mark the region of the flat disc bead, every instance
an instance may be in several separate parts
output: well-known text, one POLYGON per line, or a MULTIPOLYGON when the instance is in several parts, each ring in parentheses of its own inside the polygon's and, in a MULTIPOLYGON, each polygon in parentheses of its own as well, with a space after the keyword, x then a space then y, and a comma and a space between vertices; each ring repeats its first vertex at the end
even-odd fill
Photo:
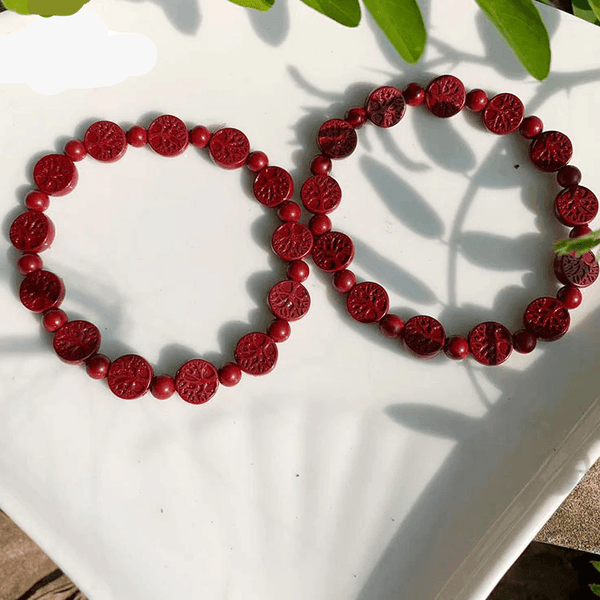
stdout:
POLYGON ((277 166, 266 166, 259 171, 253 183, 253 193, 258 202, 268 207, 275 207, 288 200, 292 197, 294 190, 294 186, 292 178, 286 170, 277 166))
POLYGON ((301 200, 306 209, 313 214, 318 215, 324 215, 330 213, 337 208, 341 200, 342 196, 341 188, 335 179, 327 175, 314 175, 306 180, 303 185, 300 192, 301 200))
POLYGON ((243 372, 256 376, 267 374, 274 369, 278 358, 278 350, 274 340, 265 334, 257 332, 253 332, 242 337, 236 346, 234 354, 235 360, 243 372))
POLYGON ((346 235, 340 232, 330 231, 317 238, 312 251, 312 257, 316 266, 323 271, 331 273, 346 269, 350 264, 354 257, 354 246, 352 240, 346 235))
POLYGON ((457 78, 451 75, 443 75, 433 80, 428 86, 425 93, 425 103, 430 112, 436 116, 442 118, 448 118, 453 116, 460 112, 465 105, 466 97, 466 92, 463 83, 457 78))
POLYGON ((182 120, 172 115, 162 115, 153 120, 147 131, 147 137, 150 147, 161 156, 172 157, 182 154, 187 148, 189 144, 189 133, 185 124, 182 120))
POLYGON ((525 311, 524 318, 524 322, 525 328, 533 333, 536 337, 545 341, 552 341, 560 339, 568 330, 570 323, 570 316, 568 310, 560 300, 552 297, 540 297, 530 303, 525 311))
POLYGON ((473 328, 468 336, 469 349, 473 357, 480 363, 487 366, 494 366, 499 365, 506 361, 512 352, 513 348, 512 336, 507 328, 500 323, 488 321, 480 324, 473 328))
POLYGON ((523 103, 517 96, 509 93, 502 93, 495 96, 488 101, 483 112, 483 121, 485 126, 490 132, 501 135, 505 135, 517 131, 523 119, 525 110, 523 103))
POLYGON ((100 347, 101 339, 100 332, 96 326, 86 321, 80 320, 74 320, 66 323, 54 333, 53 346, 55 351, 59 358, 68 364, 81 364, 87 359, 96 353, 100 347))
POLYGON ((117 161, 124 156, 127 148, 127 141, 125 133, 120 126, 113 122, 109 121, 100 121, 91 125, 85 133, 83 142, 88 154, 93 158, 99 161, 109 163, 117 161))
POLYGON ((22 252, 33 253, 38 253, 48 249, 54 241, 55 235, 55 228, 53 223, 44 213, 36 211, 28 211, 18 216, 13 222, 10 228, 9 235, 11 242, 16 249, 22 252))
POLYGON ((78 173, 73 161, 65 155, 52 154, 45 156, 38 161, 34 167, 33 172, 33 176, 36 187, 42 192, 50 196, 62 196, 72 191, 75 187, 78 181, 78 173))
POLYGON ((570 139, 563 133, 556 131, 546 131, 536 136, 533 140, 530 146, 529 153, 530 159, 535 167, 544 172, 554 172, 565 166, 571 160, 573 149, 570 139))
POLYGON ((444 348, 446 336, 445 331, 440 322, 430 316, 420 315, 412 318, 406 321, 402 334, 402 344, 406 351, 419 358, 427 359, 432 358, 439 354, 444 348))
POLYGON ((209 143, 209 152, 215 163, 222 168, 227 169, 232 169, 241 168, 246 163, 250 150, 250 144, 248 139, 244 133, 237 129, 231 128, 223 128, 214 133, 209 143))
POLYGON ((86 371, 89 377, 96 380, 101 380, 107 377, 111 362, 109 358, 102 354, 95 354, 87 359, 85 362, 86 367, 86 371))
POLYGON ((273 314, 278 318, 287 321, 295 321, 304 317, 310 308, 311 302, 309 293, 301 283, 290 280, 285 280, 275 284, 269 292, 268 297, 268 303, 273 314))
POLYGON ((150 387, 150 391, 153 396, 159 400, 165 400, 173 396, 176 390, 175 381, 170 375, 159 375, 153 377, 150 387))
POLYGON ((19 294, 22 304, 29 310, 35 313, 41 313, 60 305, 65 295, 65 288, 62 280, 53 273, 43 270, 37 270, 27 275, 22 282, 20 287, 19 294))
POLYGON ((402 92, 397 88, 390 86, 384 86, 373 90, 368 97, 365 104, 365 109, 369 120, 377 126, 384 128, 388 128, 397 124, 403 117, 406 111, 406 103, 402 92))
POLYGON ((289 262, 302 259, 311 252, 313 245, 313 236, 306 226, 298 222, 285 222, 274 231, 271 242, 273 251, 282 259, 289 262))
POLYGON ((361 323, 372 323, 380 321, 387 313, 389 309, 389 297, 385 289, 379 284, 372 282, 364 282, 354 286, 349 292, 346 300, 347 310, 352 318, 361 323))
POLYGON ((563 225, 571 227, 588 223, 594 219, 597 215, 599 206, 598 201, 594 193, 586 187, 575 185, 563 190, 557 194, 554 204, 554 211, 557 218, 563 225))
POLYGON ((201 404, 206 402, 212 398, 217 392, 219 384, 219 379, 217 370, 212 363, 202 359, 192 359, 184 364, 178 371, 175 378, 175 385, 177 393, 187 402, 193 404, 201 404))
POLYGON ((130 400, 140 398, 148 392, 150 386, 154 375, 152 366, 142 357, 138 355, 130 354, 119 357, 113 361, 109 369, 107 379, 108 385, 113 394, 122 399, 130 400))
POLYGON ((570 284, 580 287, 587 287, 593 284, 598 277, 600 269, 593 252, 589 251, 578 257, 574 252, 566 255, 556 255, 554 261, 554 271, 558 280, 565 285, 570 284))
POLYGON ((232 362, 228 362, 221 367, 218 371, 219 378, 219 382, 223 385, 227 387, 232 387, 236 385, 240 382, 242 376, 242 372, 240 368, 237 364, 232 362))
POLYGON ((322 153, 326 156, 333 159, 341 159, 350 155, 355 149, 357 145, 357 135, 355 129, 348 123, 341 119, 331 119, 323 124, 320 128, 317 137, 317 143, 322 153))
POLYGON ((37 190, 33 190, 26 195, 25 202, 25 206, 30 210, 42 212, 46 211, 49 207, 49 196, 46 194, 37 190))

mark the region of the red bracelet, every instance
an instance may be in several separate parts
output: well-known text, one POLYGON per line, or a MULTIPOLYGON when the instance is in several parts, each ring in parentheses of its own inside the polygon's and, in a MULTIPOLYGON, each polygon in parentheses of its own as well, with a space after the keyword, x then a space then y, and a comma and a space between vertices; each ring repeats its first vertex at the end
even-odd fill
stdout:
POLYGON ((149 390, 158 399, 167 399, 176 391, 187 402, 200 405, 213 397, 219 385, 234 386, 239 382, 243 372, 253 375, 263 375, 274 369, 278 356, 277 344, 287 340, 290 334, 290 322, 302 318, 310 308, 310 295, 302 283, 308 276, 310 267, 302 260, 312 249, 313 237, 309 229, 300 223, 301 207, 290 200, 294 190, 292 178, 286 170, 269 164, 264 152, 251 152, 248 138, 238 129, 224 128, 211 134, 205 126, 198 126, 189 131, 183 121, 171 115, 164 115, 155 119, 148 128, 134 126, 126 134, 117 124, 107 121, 96 122, 87 129, 83 141, 73 139, 67 143, 63 154, 49 154, 40 159, 34 167, 33 176, 37 189, 27 195, 25 202, 28 211, 18 216, 10 226, 10 240, 22 254, 16 266, 25 277, 20 286, 20 300, 33 313, 41 313, 43 327, 53 335, 53 346, 59 357, 68 364, 85 364, 88 374, 95 379, 106 379, 113 393, 123 399, 139 398, 149 390), (225 169, 236 169, 245 165, 255 175, 252 187, 254 197, 267 208, 275 208, 282 223, 272 234, 272 250, 283 260, 288 262, 287 279, 276 283, 268 294, 268 303, 275 318, 266 332, 249 332, 238 341, 234 353, 235 361, 226 363, 217 370, 214 365, 204 359, 193 359, 182 365, 174 377, 154 374, 153 368, 143 357, 132 354, 122 356, 113 361, 99 352, 101 340, 100 330, 90 322, 79 320, 69 321, 66 313, 59 307, 65 296, 65 288, 61 278, 44 269, 39 253, 49 248, 54 239, 55 227, 44 213, 50 205, 50 196, 61 196, 73 191, 78 181, 76 163, 89 155, 101 162, 115 162, 124 156, 128 144, 137 148, 148 145, 159 155, 170 157, 182 154, 190 143, 197 148, 207 148, 215 163, 225 169))
POLYGON ((535 347, 538 339, 548 341, 557 340, 565 334, 571 324, 569 311, 580 305, 582 298, 580 288, 591 285, 598 278, 599 268, 592 251, 578 257, 574 254, 554 257, 554 270, 558 280, 564 284, 555 296, 538 297, 526 307, 524 314, 524 328, 512 334, 499 322, 486 322, 476 325, 467 336, 457 335, 448 338, 441 323, 431 316, 419 315, 404 321, 400 316, 389 314, 389 298, 385 288, 374 282, 357 283, 354 273, 348 269, 354 257, 354 244, 349 236, 332 228, 328 214, 334 211, 341 201, 342 193, 339 184, 330 175, 333 159, 343 159, 352 154, 358 143, 357 130, 369 121, 379 127, 388 128, 397 124, 404 116, 407 105, 415 107, 424 104, 433 115, 442 118, 453 117, 465 107, 474 112, 482 112, 484 126, 492 133, 504 135, 519 131, 524 138, 531 141, 529 155, 533 165, 541 171, 557 173, 557 182, 563 189, 557 194, 554 204, 555 215, 562 224, 573 228, 570 237, 580 236, 592 231, 587 225, 598 213, 598 202, 591 190, 579 185, 582 176, 578 168, 567 165, 572 155, 572 146, 568 137, 558 131, 543 131, 542 121, 536 116, 524 117, 525 109, 518 97, 508 93, 501 93, 490 99, 483 90, 475 89, 467 93, 462 82, 454 76, 444 75, 433 80, 426 89, 415 83, 409 84, 403 91, 391 86, 379 87, 369 95, 364 106, 348 109, 344 119, 329 119, 319 129, 317 143, 321 152, 311 163, 311 175, 301 187, 301 199, 306 209, 313 214, 308 226, 316 238, 312 254, 313 262, 323 271, 333 274, 333 286, 339 292, 347 295, 346 304, 349 314, 359 323, 378 323, 381 332, 385 337, 399 338, 406 351, 420 358, 431 358, 443 351, 451 359, 462 360, 470 354, 482 365, 498 365, 506 361, 513 349, 521 353, 530 353, 535 347))

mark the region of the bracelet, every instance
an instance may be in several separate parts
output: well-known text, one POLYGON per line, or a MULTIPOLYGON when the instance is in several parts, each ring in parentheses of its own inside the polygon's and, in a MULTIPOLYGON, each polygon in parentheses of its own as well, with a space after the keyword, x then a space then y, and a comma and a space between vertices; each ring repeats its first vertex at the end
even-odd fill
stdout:
POLYGON ((312 174, 301 186, 301 199, 304 206, 313 216, 308 225, 315 238, 312 256, 313 263, 324 272, 333 274, 333 286, 340 294, 345 294, 348 313, 359 323, 378 323, 380 332, 387 337, 400 339, 403 346, 410 354, 420 358, 431 358, 443 351, 450 359, 463 360, 470 354, 482 365, 498 365, 507 360, 513 349, 521 353, 533 352, 538 340, 551 341, 559 339, 567 332, 570 322, 569 311, 580 305, 582 299, 581 288, 591 285, 598 278, 599 270, 594 254, 555 256, 554 271, 562 285, 555 297, 546 296, 535 299, 526 308, 524 314, 524 328, 512 334, 500 323, 490 321, 478 324, 465 336, 459 335, 447 336, 443 324, 429 315, 418 315, 404 321, 400 316, 389 314, 389 296, 384 287, 375 282, 356 282, 356 275, 348 269, 354 257, 354 244, 347 234, 333 230, 329 214, 339 206, 342 196, 341 187, 331 175, 332 159, 344 159, 352 154, 358 143, 357 131, 368 121, 381 128, 392 128, 405 116, 406 106, 416 107, 422 104, 434 115, 441 118, 449 118, 459 113, 464 107, 481 114, 485 128, 494 134, 505 135, 519 131, 523 138, 530 140, 529 157, 534 166, 544 172, 557 172, 557 183, 563 188, 554 200, 554 214, 562 224, 571 228, 570 237, 577 237, 591 232, 588 224, 598 213, 598 199, 588 188, 580 186, 581 172, 576 167, 568 165, 573 151, 571 140, 559 131, 543 131, 543 122, 536 116, 525 117, 524 104, 511 93, 501 93, 490 99, 482 89, 473 89, 467 93, 462 82, 452 75, 443 75, 430 82, 426 89, 416 83, 411 83, 402 91, 392 86, 379 87, 369 95, 364 106, 349 109, 343 119, 329 119, 318 130, 317 143, 321 153, 312 160, 310 168, 312 174))
POLYGON ((95 379, 106 379, 112 392, 122 399, 138 399, 149 390, 157 399, 168 399, 176 390, 182 399, 192 404, 201 404, 213 397, 219 385, 234 386, 240 381, 243 372, 254 376, 267 374, 274 368, 278 358, 277 344, 287 340, 291 331, 290 322, 302 318, 310 308, 310 295, 302 283, 309 276, 309 267, 302 259, 310 253, 314 238, 307 227, 300 223, 301 207, 290 199, 294 190, 293 180, 287 171, 277 166, 270 166, 266 154, 260 151, 250 152, 250 144, 245 134, 236 129, 227 127, 212 133, 204 126, 198 126, 189 131, 183 121, 171 115, 162 115, 154 120, 147 129, 137 125, 125 133, 119 125, 109 121, 98 121, 88 128, 82 140, 73 139, 65 145, 64 154, 48 154, 34 165, 33 178, 37 189, 28 193, 25 199, 26 211, 16 218, 10 228, 10 241, 21 254, 16 266, 24 277, 19 292, 21 302, 30 311, 42 314, 42 326, 53 335, 53 347, 59 357, 68 364, 85 364, 88 375, 95 379), (285 280, 275 283, 268 295, 268 304, 275 318, 265 332, 251 332, 241 338, 234 349, 234 360, 218 368, 204 359, 192 359, 181 366, 175 375, 155 375, 151 364, 138 354, 123 355, 113 361, 99 352, 101 341, 100 330, 90 322, 82 320, 69 321, 66 313, 59 307, 65 296, 65 286, 57 275, 44 269, 40 253, 48 249, 54 240, 55 227, 45 213, 50 204, 50 196, 62 196, 72 191, 78 183, 78 173, 75 163, 89 155, 99 161, 109 163, 122 159, 129 145, 138 148, 149 145, 152 150, 166 158, 181 155, 191 144, 198 149, 206 148, 215 163, 225 169, 236 169, 245 165, 254 175, 252 189, 255 199, 266 207, 276 209, 281 222, 272 235, 272 248, 277 256, 288 263, 285 280))

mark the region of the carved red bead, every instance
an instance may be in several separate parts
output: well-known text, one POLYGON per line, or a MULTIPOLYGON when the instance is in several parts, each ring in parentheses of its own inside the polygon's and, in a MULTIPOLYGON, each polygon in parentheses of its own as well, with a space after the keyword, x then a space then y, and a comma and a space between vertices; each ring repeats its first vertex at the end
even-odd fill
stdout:
POLYGON ((368 97, 365 106, 366 113, 371 122, 380 127, 387 128, 394 126, 403 118, 406 110, 406 103, 402 93, 399 89, 391 86, 383 86, 373 91, 368 97))
POLYGON ((181 366, 175 377, 175 384, 176 390, 182 399, 191 404, 201 404, 206 402, 212 398, 217 391, 219 384, 219 379, 217 369, 208 361, 201 359, 192 359, 181 366))
POLYGON ((599 208, 598 201, 594 193, 586 187, 575 185, 565 189, 558 193, 555 199, 554 208, 555 214, 558 220, 564 225, 571 227, 588 223, 596 217, 599 208))
POLYGON ((248 139, 244 133, 239 130, 232 128, 223 128, 213 134, 209 143, 209 151, 211 156, 217 165, 225 169, 234 169, 242 167, 245 163, 248 157, 250 149, 250 144, 248 139))
POLYGON ((53 346, 56 353, 60 359, 69 364, 81 364, 87 359, 96 353, 100 347, 101 339, 100 332, 96 326, 86 321, 80 320, 74 320, 66 323, 56 331, 53 341, 53 346))
POLYGON ((554 172, 565 166, 570 161, 573 151, 572 144, 569 138, 563 133, 556 131, 548 131, 540 134, 535 137, 529 149, 529 155, 532 162, 536 168, 545 172, 554 172))
POLYGON ((166 157, 173 157, 182 154, 187 148, 189 144, 189 133, 185 124, 182 120, 172 115, 163 115, 158 117, 152 122, 148 128, 147 135, 149 146, 157 153, 166 157))
POLYGON ((432 317, 423 315, 419 315, 412 318, 407 321, 402 332, 402 344, 406 351, 419 358, 428 359, 435 357, 443 350, 446 338, 445 331, 441 323, 432 317))
POLYGON ((468 336, 469 349, 473 357, 480 363, 487 366, 499 365, 506 361, 512 352, 513 346, 512 337, 507 328, 499 323, 490 321, 479 324, 472 329, 468 336))
POLYGON ((354 286, 350 291, 346 299, 347 309, 352 318, 361 323, 372 323, 380 321, 387 313, 389 309, 389 298, 387 293, 381 285, 373 282, 364 282, 354 286))
POLYGON ((285 222, 276 229, 272 236, 272 247, 275 253, 281 258, 286 261, 293 261, 301 259, 310 254, 313 244, 313 236, 306 226, 298 222, 285 222))
POLYGON ((570 316, 568 310, 562 302, 555 298, 551 297, 540 297, 530 303, 525 311, 524 318, 524 323, 526 328, 533 333, 536 337, 545 341, 552 341, 557 340, 563 336, 568 330, 570 323, 570 316))
POLYGON ((347 157, 355 150, 357 143, 357 135, 355 130, 350 124, 343 120, 339 119, 331 119, 323 124, 319 130, 317 140, 318 145, 322 153, 326 156, 333 159, 341 159, 347 157))
POLYGON ((454 116, 461 111, 465 104, 466 98, 466 92, 463 83, 457 78, 451 75, 443 75, 433 80, 428 86, 425 93, 425 102, 427 107, 431 113, 438 117, 447 118, 454 116))
POLYGON ((89 377, 96 380, 101 380, 107 377, 111 362, 109 358, 102 354, 96 354, 85 360, 86 371, 89 377))
POLYGON ((578 257, 574 252, 566 255, 556 255, 554 261, 554 271, 557 278, 563 284, 571 284, 580 287, 587 287, 593 284, 598 277, 600 269, 593 252, 590 251, 578 257))
POLYGON ((293 181, 290 175, 285 169, 275 166, 268 166, 261 169, 258 173, 254 181, 253 188, 253 193, 256 199, 262 204, 268 207, 275 207, 288 200, 293 195, 294 189, 293 181))
POLYGON ((111 363, 108 373, 107 380, 108 385, 113 394, 122 399, 129 400, 140 398, 148 392, 151 383, 154 376, 152 366, 142 357, 138 355, 130 354, 119 357, 111 363))
POLYGON ((326 272, 334 272, 342 270, 349 266, 353 259, 354 255, 354 246, 351 239, 346 235, 340 232, 330 231, 317 238, 312 253, 312 257, 314 262, 317 267, 326 272))
POLYGON ((235 359, 241 370, 248 374, 256 376, 260 375, 264 375, 272 371, 276 364, 278 357, 278 350, 276 344, 268 335, 257 332, 247 334, 241 338, 237 345, 234 353, 235 359))
POLYGON ((293 321, 301 319, 309 310, 311 302, 309 293, 301 283, 290 280, 286 280, 277 283, 273 286, 268 295, 268 302, 273 314, 280 319, 288 321, 293 321))
POLYGON ((469 355, 470 349, 468 340, 463 336, 452 336, 445 341, 444 352, 448 358, 459 361, 465 359, 469 355))
POLYGON ((48 249, 54 241, 55 235, 55 228, 52 222, 44 213, 36 211, 28 211, 20 215, 15 219, 10 228, 9 235, 11 241, 14 247, 21 252, 34 253, 38 253, 48 249))
POLYGON ((59 306, 64 298, 65 294, 65 288, 62 280, 53 273, 45 270, 36 270, 25 277, 21 284, 19 294, 22 304, 29 310, 35 313, 41 313, 59 306))
POLYGON ((509 134, 515 132, 519 127, 523 119, 525 110, 522 101, 516 96, 509 93, 502 93, 495 96, 487 103, 483 112, 483 121, 485 126, 490 132, 501 135, 509 134))
POLYGON ((34 167, 33 174, 35 184, 40 191, 50 196, 62 196, 72 191, 75 187, 78 181, 78 173, 74 163, 71 159, 64 155, 55 154, 45 156, 38 161, 34 167))
POLYGON ((114 162, 122 158, 126 151, 127 147, 127 142, 125 134, 119 125, 110 121, 100 121, 91 125, 85 133, 83 142, 89 155, 96 160, 109 163, 114 162))
POLYGON ((165 400, 173 396, 176 391, 176 387, 174 379, 168 375, 164 374, 162 375, 154 376, 150 385, 150 393, 156 398, 160 400, 165 400))
POLYGON ((301 189, 301 199, 303 204, 308 211, 316 215, 321 214, 327 214, 336 209, 341 200, 342 194, 340 186, 335 179, 327 175, 314 175, 306 180, 301 189))

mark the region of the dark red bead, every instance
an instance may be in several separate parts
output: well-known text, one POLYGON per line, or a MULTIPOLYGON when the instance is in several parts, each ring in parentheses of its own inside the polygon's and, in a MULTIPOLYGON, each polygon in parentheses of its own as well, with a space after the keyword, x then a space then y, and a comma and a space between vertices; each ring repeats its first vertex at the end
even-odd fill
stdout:
POLYGON ((288 200, 279 205, 277 213, 279 218, 283 221, 298 221, 301 217, 301 207, 295 202, 288 200))
POLYGON ((34 253, 38 253, 48 249, 54 240, 55 236, 55 228, 53 223, 44 213, 36 211, 27 211, 16 218, 10 227, 9 236, 14 247, 21 252, 34 253))
POLYGON ((21 284, 19 292, 21 302, 27 309, 35 313, 41 313, 59 306, 63 300, 65 295, 65 288, 62 280, 53 273, 43 270, 36 270, 25 277, 21 284))
POLYGON ((430 112, 436 116, 442 118, 448 118, 453 116, 460 112, 464 106, 466 99, 466 92, 463 83, 457 78, 451 75, 443 75, 433 80, 428 86, 425 93, 425 103, 430 112))
POLYGON ((527 139, 531 139, 535 137, 542 132, 543 128, 543 121, 536 116, 530 116, 525 118, 524 118, 519 127, 519 131, 523 137, 527 139))
POLYGON ((385 289, 379 284, 372 282, 363 282, 354 286, 349 293, 346 300, 347 309, 352 318, 361 323, 372 323, 380 321, 387 313, 389 309, 389 297, 385 289))
POLYGON ((480 112, 485 109, 486 105, 488 101, 488 97, 485 91, 481 89, 474 89, 469 91, 466 95, 465 106, 470 110, 474 112, 480 112))
POLYGON ((326 272, 333 272, 340 271, 347 268, 354 258, 354 246, 352 240, 346 235, 340 232, 330 231, 321 236, 315 241, 312 253, 312 257, 315 264, 318 268, 326 272))
POLYGON ((308 211, 314 214, 327 214, 336 209, 341 200, 342 194, 340 186, 335 179, 327 175, 316 175, 308 178, 302 186, 300 195, 303 204, 308 211))
POLYGON ((232 362, 229 362, 225 364, 218 370, 219 382, 223 385, 227 387, 232 387, 236 385, 240 382, 242 375, 242 371, 237 364, 232 362))
POLYGON ((537 337, 533 333, 526 329, 521 329, 513 334, 513 344, 515 351, 516 351, 522 354, 527 354, 533 351, 537 344, 537 337))
POLYGON ((291 280, 286 280, 277 283, 273 286, 268 295, 268 303, 272 312, 277 318, 292 321, 298 320, 305 316, 310 308, 311 302, 309 293, 301 283, 291 280))
POLYGON ((34 211, 43 212, 47 210, 50 204, 48 195, 44 193, 37 190, 33 190, 27 194, 25 200, 25 204, 28 209, 34 211))
POLYGON ((449 359, 456 360, 464 360, 469 354, 469 344, 467 339, 463 336, 453 336, 448 338, 444 347, 444 352, 449 359))
POLYGON ((294 185, 293 180, 289 173, 283 168, 275 166, 265 166, 256 175, 253 185, 253 193, 256 199, 265 206, 271 207, 277 206, 283 202, 288 200, 292 197, 294 190, 294 185))
POLYGON ((573 228, 569 234, 569 238, 574 238, 581 237, 588 234, 592 232, 592 229, 587 225, 578 225, 573 228))
POLYGON ((562 187, 569 187, 577 185, 581 182, 582 175, 580 170, 576 167, 571 165, 567 165, 557 170, 557 183, 562 187))
POLYGON ((101 380, 107 377, 111 362, 109 358, 102 354, 96 354, 85 360, 86 370, 89 377, 96 380, 101 380))
POLYGON ((443 326, 435 319, 429 316, 419 315, 408 320, 405 324, 402 334, 402 344, 406 351, 419 358, 427 359, 432 358, 439 354, 443 350, 446 338, 443 326))
POLYGON ((486 128, 491 132, 500 135, 505 135, 517 131, 523 119, 525 109, 523 104, 517 96, 509 93, 501 93, 489 100, 483 112, 483 121, 486 128))
POLYGON ((572 157, 573 149, 570 139, 563 133, 556 131, 546 131, 536 136, 530 146, 529 153, 530 158, 534 166, 540 170, 546 172, 553 172, 557 171, 568 163, 572 157))
POLYGON ((345 116, 345 120, 353 127, 356 129, 360 128, 365 124, 367 119, 367 115, 365 109, 361 107, 355 107, 348 110, 345 116))
POLYGON ((240 168, 245 164, 250 152, 250 144, 248 139, 244 133, 239 130, 232 128, 223 128, 214 133, 211 138, 208 146, 210 154, 216 164, 222 168, 227 169, 233 169, 240 168))
POLYGON ((397 124, 404 116, 406 109, 406 103, 402 92, 398 89, 392 86, 384 86, 373 90, 366 100, 365 108, 368 118, 377 126, 384 128, 388 128, 397 124))
POLYGON ((268 166, 269 162, 268 156, 264 152, 260 151, 254 151, 248 155, 246 162, 247 168, 252 172, 258 172, 262 169, 268 166))
POLYGON ((67 194, 74 189, 78 181, 78 172, 73 161, 65 155, 55 154, 43 156, 35 165, 33 171, 33 176, 35 184, 40 191, 51 196, 62 196, 67 194))
POLYGON ((354 273, 349 270, 345 269, 336 272, 333 278, 333 283, 334 289, 340 293, 346 293, 350 291, 356 284, 356 277, 354 273))
POLYGON ((314 215, 310 220, 308 225, 311 232, 314 236, 320 236, 330 231, 332 227, 331 219, 325 215, 314 215))
POLYGON ((122 399, 129 400, 140 398, 148 392, 151 383, 154 375, 152 366, 142 357, 138 355, 131 354, 121 356, 111 363, 107 378, 108 385, 113 394, 122 399))
POLYGON ((297 260, 299 261, 294 261, 289 264, 286 271, 286 275, 288 279, 298 282, 304 282, 308 278, 310 271, 309 266, 305 261, 297 260))
POLYGON ((380 331, 385 337, 392 338, 397 338, 401 336, 405 324, 403 319, 396 315, 388 313, 380 320, 378 326, 380 331))
POLYGON ((147 135, 148 142, 151 148, 161 156, 172 157, 182 154, 187 148, 189 144, 189 133, 185 124, 182 120, 172 115, 163 115, 158 117, 152 122, 148 128, 147 135))
POLYGON ((212 133, 204 126, 197 126, 192 129, 189 133, 189 140, 192 145, 197 148, 202 149, 206 147, 209 144, 212 133))
POLYGON ((148 139, 147 130, 141 126, 135 125, 130 128, 126 134, 126 139, 127 143, 133 147, 138 148, 144 147, 148 144, 148 139))
POLYGON ((172 397, 176 390, 176 386, 173 377, 164 374, 162 375, 154 376, 150 385, 150 393, 156 398, 160 400, 164 400, 172 397))
POLYGON ((288 321, 281 319, 274 319, 269 326, 267 332, 269 337, 273 339, 276 343, 281 343, 289 339, 291 332, 291 327, 288 321))
POLYGON ((56 331, 61 327, 68 321, 68 316, 63 310, 55 308, 57 309, 51 309, 45 312, 42 317, 42 325, 46 331, 52 333, 56 331))
POLYGON ((289 262, 302 259, 311 252, 313 245, 313 236, 306 226, 298 222, 285 222, 273 232, 271 244, 273 251, 282 259, 289 262))
POLYGON ((571 310, 579 307, 582 301, 582 294, 581 290, 577 287, 573 285, 568 285, 559 289, 556 296, 558 300, 559 300, 565 305, 567 309, 571 310))
POLYGON ((38 254, 25 254, 17 261, 17 267, 19 271, 22 275, 26 275, 43 268, 43 262, 41 258, 38 254))
POLYGON ((513 347, 511 334, 506 327, 499 323, 488 321, 480 324, 473 328, 468 336, 469 349, 473 357, 480 363, 486 366, 494 366, 499 365, 506 361, 512 352, 513 347))
POLYGON ((87 153, 85 146, 80 140, 71 140, 66 143, 64 150, 65 155, 69 157, 72 161, 77 162, 81 161, 86 157, 87 153))
POLYGON ((267 374, 274 369, 278 358, 278 350, 274 340, 264 333, 257 332, 253 332, 242 337, 236 346, 234 353, 235 360, 243 372, 256 376, 267 374))
POLYGON ((557 340, 563 336, 568 330, 570 323, 570 316, 566 307, 560 300, 550 297, 540 297, 530 303, 525 311, 524 318, 525 328, 532 332, 536 337, 545 341, 552 341, 557 340))
POLYGON ((424 102, 425 98, 425 91, 423 87, 417 83, 412 82, 408 84, 404 90, 403 94, 406 104, 412 107, 415 107, 420 105, 424 102))
POLYGON ((217 370, 212 363, 202 359, 192 359, 180 367, 175 377, 175 383, 176 391, 182 399, 191 404, 202 404, 208 401, 216 394, 219 384, 219 379, 217 370))
POLYGON ((312 160, 310 168, 311 172, 315 175, 327 175, 331 171, 332 167, 332 162, 330 158, 324 155, 318 155, 312 160))
POLYGON ((74 320, 66 323, 56 332, 53 341, 53 346, 56 353, 60 359, 69 364, 81 364, 87 359, 98 351, 101 341, 101 337, 100 332, 96 326, 89 322, 81 320, 74 320))
POLYGON ((554 206, 554 211, 557 218, 562 224, 569 227, 586 224, 593 220, 597 215, 599 206, 598 201, 594 193, 586 187, 575 185, 564 189, 556 195, 554 206))
POLYGON ((333 159, 342 159, 352 154, 357 145, 357 135, 355 130, 350 124, 343 120, 339 119, 332 119, 327 121, 320 127, 317 138, 317 142, 320 149, 323 154, 333 159))
POLYGON ((93 158, 102 162, 112 163, 122 158, 126 151, 127 147, 127 142, 125 134, 120 126, 110 121, 100 121, 91 125, 85 133, 83 142, 88 154, 93 158))
POLYGON ((593 284, 598 277, 600 269, 593 252, 589 251, 579 256, 574 252, 566 255, 556 255, 554 261, 554 271, 558 280, 565 285, 570 284, 580 287, 587 287, 593 284))

